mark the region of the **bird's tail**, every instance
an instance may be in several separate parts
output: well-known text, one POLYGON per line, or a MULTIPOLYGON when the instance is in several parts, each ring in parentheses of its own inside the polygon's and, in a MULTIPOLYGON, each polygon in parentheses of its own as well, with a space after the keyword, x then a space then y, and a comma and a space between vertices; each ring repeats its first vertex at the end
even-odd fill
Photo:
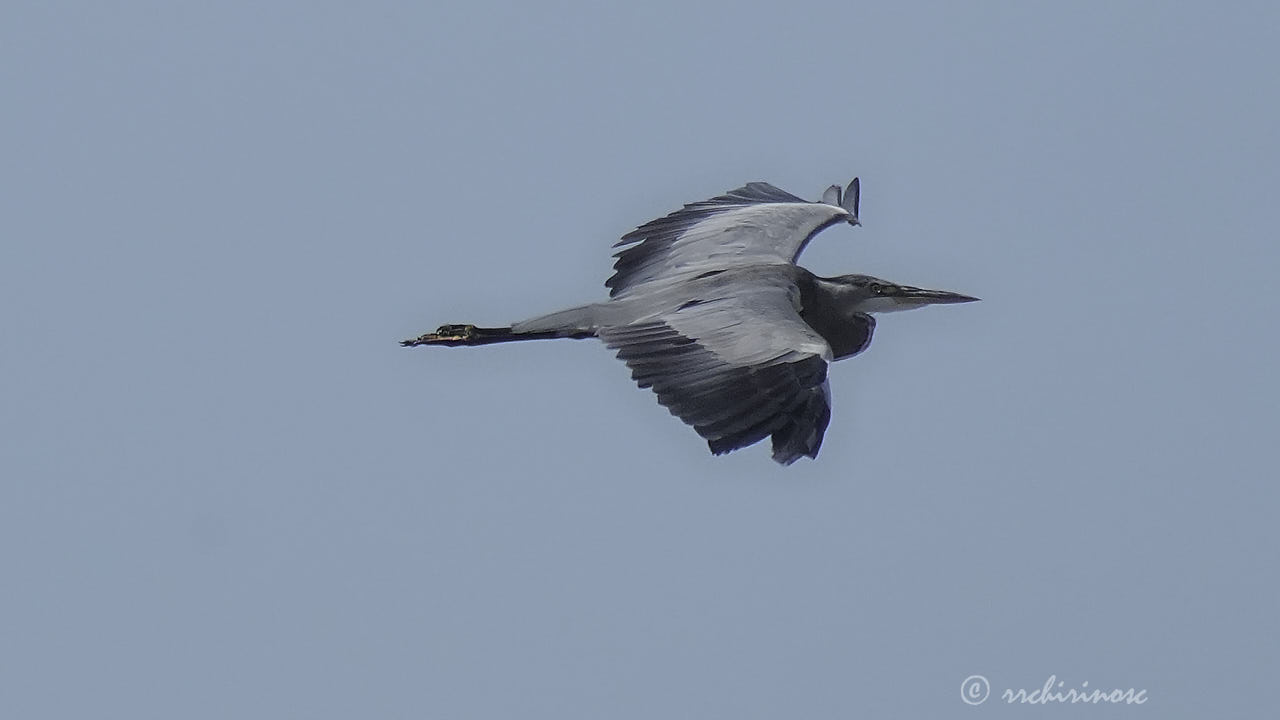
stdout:
POLYGON ((479 327, 469 324, 454 324, 442 325, 434 332, 400 342, 402 346, 409 347, 423 345, 472 346, 528 340, 568 338, 579 339, 594 337, 597 331, 591 321, 593 310, 592 306, 583 306, 524 321, 508 327, 479 327))

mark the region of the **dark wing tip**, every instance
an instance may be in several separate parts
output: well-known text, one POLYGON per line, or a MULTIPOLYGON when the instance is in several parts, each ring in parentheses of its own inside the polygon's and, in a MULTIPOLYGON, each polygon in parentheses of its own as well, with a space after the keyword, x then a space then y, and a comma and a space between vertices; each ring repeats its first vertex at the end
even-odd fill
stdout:
POLYGON ((841 206, 850 213, 854 221, 858 220, 859 213, 860 191, 860 180, 856 176, 849 184, 842 201, 841 206))
POLYGON ((707 201, 711 204, 746 204, 780 202, 791 202, 802 203, 806 201, 767 182, 755 181, 707 201))
POLYGON ((830 421, 830 409, 823 400, 820 405, 811 398, 805 409, 809 417, 803 422, 790 423, 774 433, 772 439, 772 459, 783 465, 790 465, 801 457, 817 458, 825 431, 830 421))

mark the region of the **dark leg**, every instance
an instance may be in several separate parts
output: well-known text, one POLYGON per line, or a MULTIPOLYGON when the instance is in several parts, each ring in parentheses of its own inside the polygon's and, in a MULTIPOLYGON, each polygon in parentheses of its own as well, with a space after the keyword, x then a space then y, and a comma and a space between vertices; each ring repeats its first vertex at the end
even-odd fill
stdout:
POLYGON ((435 332, 422 335, 417 338, 402 341, 401 345, 407 347, 423 345, 467 346, 540 338, 541 334, 521 334, 513 333, 510 327, 498 328, 486 328, 468 324, 449 324, 440 326, 435 332))

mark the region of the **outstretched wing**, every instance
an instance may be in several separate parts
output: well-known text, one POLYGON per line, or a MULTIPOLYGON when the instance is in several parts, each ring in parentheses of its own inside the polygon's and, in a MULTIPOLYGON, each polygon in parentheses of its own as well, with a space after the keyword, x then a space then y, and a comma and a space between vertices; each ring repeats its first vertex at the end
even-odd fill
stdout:
POLYGON ((660 403, 700 433, 714 454, 726 453, 772 436, 773 459, 787 465, 802 456, 816 457, 831 415, 827 368, 833 353, 824 339, 798 316, 799 292, 792 279, 794 272, 754 270, 749 283, 733 282, 734 273, 725 273, 724 283, 706 283, 713 290, 694 297, 675 310, 651 316, 638 323, 601 330, 600 335, 629 367, 638 385, 654 389, 660 403))
POLYGON ((605 283, 614 297, 630 288, 655 280, 676 277, 690 273, 701 273, 744 265, 793 263, 813 235, 832 224, 854 217, 849 210, 834 204, 808 202, 766 183, 755 182, 715 198, 691 204, 662 218, 650 222, 623 236, 615 247, 630 246, 616 253, 615 274, 605 283))

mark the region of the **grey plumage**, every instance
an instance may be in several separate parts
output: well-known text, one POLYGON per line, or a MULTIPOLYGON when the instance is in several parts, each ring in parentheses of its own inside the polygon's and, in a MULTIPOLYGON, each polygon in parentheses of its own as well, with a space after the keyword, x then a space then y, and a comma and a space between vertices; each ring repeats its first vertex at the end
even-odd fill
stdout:
POLYGON ((792 264, 812 236, 823 229, 850 218, 849 211, 837 205, 808 202, 766 183, 754 182, 718 197, 691 204, 662 218, 649 222, 624 235, 615 247, 630 246, 616 253, 615 273, 606 283, 614 297, 631 288, 655 280, 672 280, 700 272, 756 264, 792 264))
POLYGON ((902 286, 860 274, 821 279, 794 263, 813 235, 839 222, 859 225, 860 182, 855 178, 842 193, 840 186, 828 188, 821 202, 808 202, 766 183, 752 183, 714 198, 691 204, 625 234, 619 242, 608 301, 550 313, 499 329, 449 324, 403 345, 476 345, 527 339, 600 337, 627 364, 640 387, 653 389, 661 403, 700 434, 717 455, 772 437, 774 460, 784 464, 818 453, 831 415, 828 363, 861 353, 870 343, 876 322, 869 313, 908 309, 926 304, 968 302, 971 296, 902 286))

